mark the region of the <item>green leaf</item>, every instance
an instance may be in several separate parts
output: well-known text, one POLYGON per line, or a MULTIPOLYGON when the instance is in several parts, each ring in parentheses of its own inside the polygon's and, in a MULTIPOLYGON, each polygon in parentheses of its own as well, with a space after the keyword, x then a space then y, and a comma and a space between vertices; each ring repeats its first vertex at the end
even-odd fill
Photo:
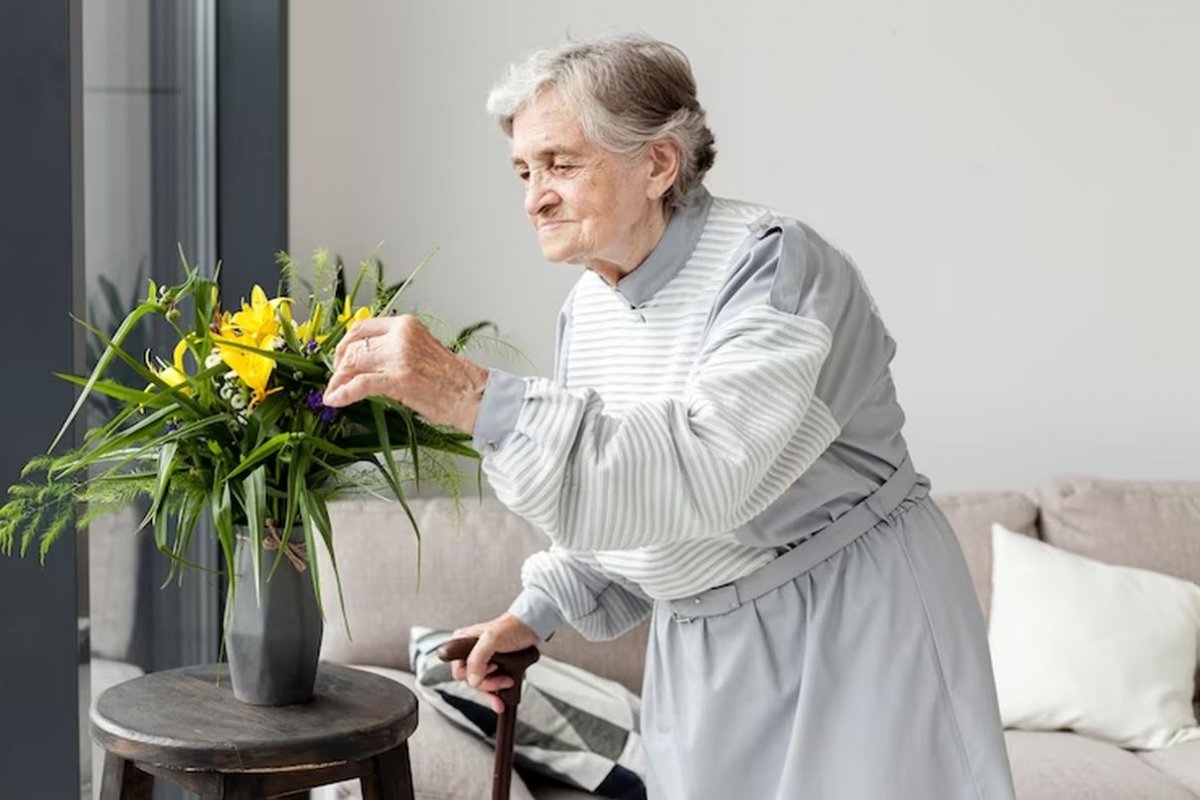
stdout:
POLYGON ((380 443, 380 447, 392 479, 393 484, 399 485, 401 479, 390 444, 387 423, 382 402, 375 398, 368 398, 376 424, 376 433, 380 443))
POLYGON ((307 490, 306 486, 307 460, 308 451, 301 442, 297 442, 292 446, 288 477, 288 493, 283 530, 280 537, 281 543, 272 566, 271 575, 275 572, 283 558, 285 548, 289 541, 295 523, 300 501, 307 490))
MULTIPOLYGON (((156 487, 152 499, 152 504, 139 526, 139 529, 143 527, 152 519, 156 519, 164 497, 167 491, 171 476, 174 470, 174 463, 178 445, 177 441, 171 441, 161 446, 159 453, 156 487)), ((160 515, 165 518, 166 514, 160 515)))
POLYGON ((274 436, 266 442, 257 447, 241 459, 237 466, 229 474, 226 478, 231 479, 239 477, 265 460, 270 455, 279 450, 298 434, 285 432, 274 436))
MULTIPOLYGON (((126 402, 141 404, 158 407, 175 401, 168 396, 160 393, 153 393, 128 387, 114 380, 104 379, 93 382, 92 391, 126 402)), ((86 387, 88 379, 84 377, 60 372, 51 372, 54 376, 73 384, 86 387)))
POLYGON ((108 461, 118 457, 122 459, 114 468, 118 468, 132 461, 151 456, 157 459, 159 448, 169 443, 191 438, 197 432, 223 423, 228 424, 232 418, 227 413, 187 423, 171 433, 155 437, 152 441, 127 451, 116 449, 107 444, 102 449, 98 449, 72 462, 69 468, 64 468, 60 474, 69 474, 93 463, 108 461))
MULTIPOLYGON (((235 590, 236 574, 235 547, 236 543, 232 520, 230 488, 228 481, 221 476, 217 476, 210 494, 210 513, 225 559, 227 578, 231 598, 235 590)), ((231 614, 232 606, 228 610, 231 614)))
POLYGON ((327 375, 324 367, 305 357, 291 353, 280 351, 262 349, 231 340, 222 338, 218 340, 218 347, 230 347, 270 358, 276 362, 300 371, 311 377, 318 377, 323 378, 327 375))
POLYGON ((249 537, 248 545, 252 550, 252 563, 257 602, 261 605, 261 595, 263 534, 266 516, 266 465, 257 467, 243 482, 245 507, 249 537))
MULTIPOLYGON (((156 374, 130 355, 120 347, 115 340, 111 340, 102 332, 78 318, 71 317, 79 324, 107 345, 105 356, 114 355, 133 369, 141 378, 158 387, 166 393, 171 395, 179 404, 191 410, 195 415, 201 415, 205 412, 197 403, 184 392, 175 387, 169 385, 156 374)), ((90 386, 85 386, 83 397, 90 392, 90 386)), ((98 377, 99 373, 94 369, 92 375, 98 377)), ((103 356, 101 360, 105 364, 103 356)))
POLYGON ((285 393, 276 393, 268 397, 256 406, 249 418, 250 422, 256 426, 253 437, 254 447, 258 447, 271 432, 282 415, 289 408, 290 400, 285 393))
POLYGON ((56 477, 67 476, 128 447, 132 442, 137 441, 164 422, 178 410, 178 406, 169 406, 153 413, 128 428, 115 433, 103 439, 90 450, 85 452, 73 452, 55 460, 49 471, 56 477))
POLYGON ((360 270, 353 287, 348 296, 352 306, 357 302, 357 297, 363 281, 366 275, 371 269, 373 261, 377 252, 383 243, 379 242, 371 252, 366 259, 360 262, 360 270))
MULTIPOLYGON (((202 508, 203 494, 197 495, 189 492, 184 497, 179 510, 175 557, 177 563, 208 573, 214 572, 210 568, 190 563, 185 558, 197 527, 202 508)), ((182 569, 179 576, 182 584, 182 569)))
POLYGON ((410 409, 395 401, 386 400, 387 405, 394 410, 404 422, 408 431, 408 437, 414 473, 414 484, 419 492, 420 486, 420 448, 418 442, 418 434, 414 418, 414 414, 410 409))
MULTIPOLYGON (((322 538, 334 572, 336 587, 345 630, 348 639, 352 640, 349 621, 345 605, 342 584, 333 541, 333 530, 325 500, 319 493, 313 492, 308 497, 308 507, 306 513, 312 517, 315 525, 322 538)), ((315 552, 310 551, 310 566, 315 569, 315 552)))
MULTIPOLYGON (((177 566, 173 550, 168 544, 169 532, 169 517, 166 513, 157 515, 153 518, 154 524, 153 528, 156 548, 162 553, 170 557, 170 564, 167 575, 160 587, 165 588, 173 579, 177 566)), ((150 516, 148 515, 139 528, 145 525, 150 516)))
POLYGON ((324 609, 320 586, 319 571, 316 564, 316 552, 313 515, 310 502, 310 496, 306 493, 301 493, 300 498, 302 523, 304 532, 305 546, 308 557, 308 570, 312 580, 315 596, 320 613, 324 618, 324 609))
POLYGON ((82 322, 85 327, 97 333, 108 346, 89 375, 88 381, 51 444, 47 452, 53 451, 67 431, 85 402, 91 388, 107 368, 109 363, 120 348, 120 345, 145 314, 161 313, 162 305, 152 302, 147 302, 140 305, 124 319, 112 339, 110 340, 96 329, 82 322))
POLYGON ((375 316, 383 316, 390 312, 399 298, 405 290, 415 279, 418 275, 437 252, 437 248, 434 248, 421 260, 411 273, 397 288, 385 304, 378 312, 375 316))

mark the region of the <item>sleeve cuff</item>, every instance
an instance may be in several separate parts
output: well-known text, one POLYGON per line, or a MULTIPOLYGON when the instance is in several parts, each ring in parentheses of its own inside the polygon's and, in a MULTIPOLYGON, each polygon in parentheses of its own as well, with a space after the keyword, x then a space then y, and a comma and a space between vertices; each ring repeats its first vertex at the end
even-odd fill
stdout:
POLYGON ((526 383, 524 379, 496 369, 490 369, 478 412, 473 433, 473 445, 476 451, 486 456, 498 451, 514 428, 526 391, 526 383))
POLYGON ((562 620, 555 602, 547 593, 534 587, 526 587, 507 610, 533 630, 543 642, 549 641, 562 620))

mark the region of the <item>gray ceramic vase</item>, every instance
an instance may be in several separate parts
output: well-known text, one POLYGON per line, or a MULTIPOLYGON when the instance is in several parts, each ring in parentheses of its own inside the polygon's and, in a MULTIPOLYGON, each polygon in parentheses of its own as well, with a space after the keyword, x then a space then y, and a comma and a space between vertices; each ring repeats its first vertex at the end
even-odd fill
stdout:
POLYGON ((246 538, 239 536, 235 554, 237 587, 226 633, 226 646, 233 692, 237 699, 248 704, 274 706, 307 702, 313 695, 324 623, 316 601, 310 573, 298 570, 285 558, 268 580, 276 551, 264 551, 260 602, 255 590, 250 544, 246 538))

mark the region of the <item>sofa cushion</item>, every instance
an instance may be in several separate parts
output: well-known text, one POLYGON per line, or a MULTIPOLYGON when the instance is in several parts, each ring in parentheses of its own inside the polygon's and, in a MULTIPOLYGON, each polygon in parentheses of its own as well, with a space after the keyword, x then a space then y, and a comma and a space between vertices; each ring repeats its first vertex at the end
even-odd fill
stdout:
MULTIPOLYGON (((1038 495, 1042 508, 1041 526, 1043 538, 1051 544, 1105 562, 1148 569, 1200 584, 1200 482, 1143 482, 1074 477, 1066 477, 1051 481, 1039 488, 1038 495)), ((1194 709, 1200 718, 1200 674, 1198 670, 1194 709)))
MULTIPOLYGON (((414 498, 409 502, 422 532, 420 586, 417 580, 417 543, 409 524, 398 504, 371 500, 346 500, 330 504, 330 516, 352 638, 347 636, 333 583, 333 574, 323 547, 317 547, 324 592, 326 619, 322 658, 339 663, 371 664, 409 670, 409 629, 415 625, 452 629, 492 619, 505 611, 520 591, 520 569, 526 557, 549 546, 544 536, 492 497, 466 496, 458 506, 449 498, 414 498)), ((646 624, 612 642, 587 642, 566 624, 542 649, 545 654, 620 682, 635 693, 640 691, 647 628, 646 624)))
POLYGON ((1006 731, 1005 735, 1017 796, 1021 800, 1099 800, 1103 798, 1119 798, 1123 800, 1197 800, 1193 794, 1172 778, 1151 766, 1131 752, 1078 734, 1063 732, 1006 731))
POLYGON ((989 613, 991 600, 992 536, 992 524, 999 523, 1009 530, 1036 537, 1038 510, 1031 498, 1016 492, 959 492, 935 495, 935 501, 947 518, 955 532, 961 545, 981 608, 986 619, 989 613))
MULTIPOLYGON (((421 705, 418 726, 409 741, 415 800, 488 800, 492 795, 492 776, 495 752, 483 742, 454 726, 438 714, 430 712, 421 705)), ((353 780, 311 790, 311 800, 361 800, 360 781, 353 780)), ((360 666, 359 668, 392 679, 415 691, 415 678, 411 673, 390 669, 360 666)), ((511 787, 511 800, 535 800, 521 778, 514 775, 511 787)))
POLYGON ((1165 749, 1138 753, 1142 759, 1179 782, 1200 797, 1200 741, 1191 741, 1165 749))
POLYGON ((1200 584, 1200 483, 1119 481, 1084 478, 1062 478, 1041 486, 1038 493, 1042 509, 1042 537, 1049 543, 1101 561, 1153 570, 1200 584))
POLYGON ((1200 642, 1200 586, 1156 572, 1106 564, 1009 531, 996 524, 993 542, 993 591, 989 638, 1001 718, 1006 726, 1032 730, 1072 729, 1128 748, 1157 749, 1200 738, 1191 704, 1200 642))

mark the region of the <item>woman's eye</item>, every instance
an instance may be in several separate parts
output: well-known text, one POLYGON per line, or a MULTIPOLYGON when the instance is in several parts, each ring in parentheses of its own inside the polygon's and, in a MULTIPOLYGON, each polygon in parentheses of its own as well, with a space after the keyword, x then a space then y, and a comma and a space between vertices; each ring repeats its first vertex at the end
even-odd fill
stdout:
POLYGON ((578 168, 574 165, 566 164, 555 164, 552 168, 555 173, 561 175, 568 175, 572 174, 578 168))
POLYGON ((529 178, 529 171, 521 171, 517 173, 519 178, 523 182, 527 182, 529 178))

